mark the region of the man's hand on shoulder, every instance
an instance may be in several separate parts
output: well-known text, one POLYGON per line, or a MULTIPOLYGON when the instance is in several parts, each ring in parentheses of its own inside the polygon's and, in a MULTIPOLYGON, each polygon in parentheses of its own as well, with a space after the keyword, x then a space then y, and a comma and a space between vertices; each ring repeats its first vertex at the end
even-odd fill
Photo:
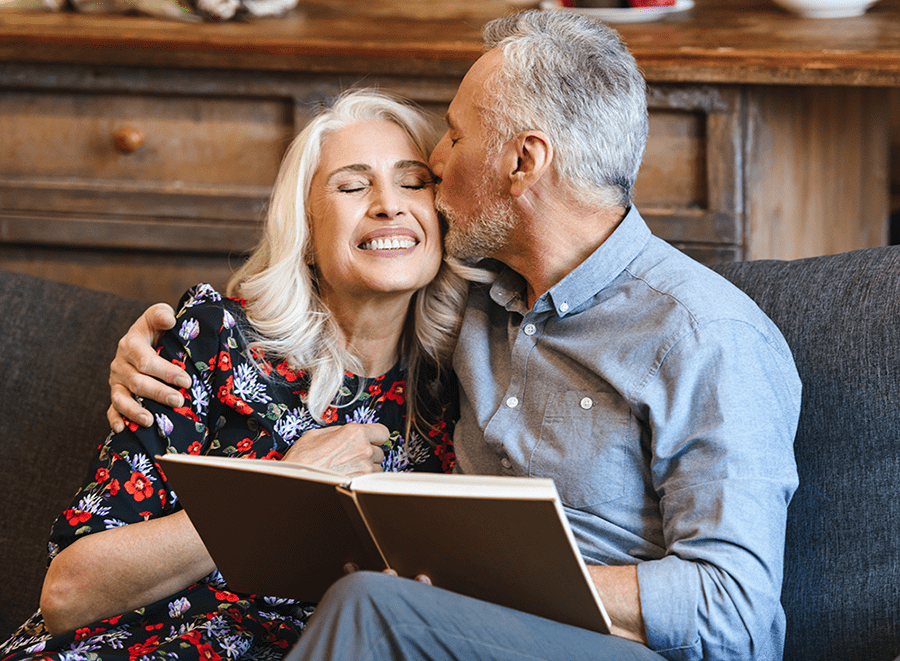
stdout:
POLYGON ((113 430, 120 433, 124 428, 123 416, 143 426, 150 426, 153 421, 151 414, 134 399, 133 395, 149 398, 172 407, 183 406, 184 400, 178 391, 165 384, 172 384, 186 389, 191 386, 190 376, 183 370, 157 354, 153 348, 162 333, 175 326, 175 313, 171 306, 159 302, 147 309, 118 343, 117 352, 110 369, 111 405, 106 415, 113 430))

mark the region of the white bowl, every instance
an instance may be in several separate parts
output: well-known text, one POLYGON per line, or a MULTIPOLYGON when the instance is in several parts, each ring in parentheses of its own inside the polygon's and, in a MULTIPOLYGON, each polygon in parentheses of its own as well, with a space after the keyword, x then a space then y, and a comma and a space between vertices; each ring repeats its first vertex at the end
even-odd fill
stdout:
POLYGON ((773 0, 776 4, 792 12, 808 18, 840 18, 857 16, 862 14, 878 0, 773 0))

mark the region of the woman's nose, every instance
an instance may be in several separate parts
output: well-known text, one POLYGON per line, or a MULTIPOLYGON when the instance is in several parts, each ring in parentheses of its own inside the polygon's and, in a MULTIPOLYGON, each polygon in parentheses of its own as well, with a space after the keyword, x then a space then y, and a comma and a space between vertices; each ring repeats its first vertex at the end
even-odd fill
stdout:
POLYGON ((372 202, 371 212, 374 216, 388 219, 392 219, 401 214, 405 211, 403 196, 391 186, 383 186, 376 189, 372 202))

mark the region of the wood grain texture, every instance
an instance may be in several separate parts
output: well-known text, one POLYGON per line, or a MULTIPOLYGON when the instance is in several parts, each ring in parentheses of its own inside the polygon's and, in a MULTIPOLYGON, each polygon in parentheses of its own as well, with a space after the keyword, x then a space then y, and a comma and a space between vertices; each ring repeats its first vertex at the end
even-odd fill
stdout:
POLYGON ((759 87, 749 93, 747 173, 748 201, 748 258, 769 258, 788 259, 833 253, 885 244, 887 240, 889 198, 888 193, 888 107, 886 89, 868 88, 759 87))
MULTIPOLYGON (((460 76, 481 53, 480 30, 486 22, 507 12, 503 0, 454 0, 428 3, 417 0, 302 0, 298 9, 284 17, 247 22, 183 23, 144 18, 70 14, 0 13, 0 60, 137 64, 164 66, 387 73, 439 73, 460 76)), ((900 86, 900 0, 881 0, 863 16, 838 20, 798 18, 766 0, 696 0, 695 8, 651 23, 616 24, 649 81, 687 82, 871 85, 900 86)))

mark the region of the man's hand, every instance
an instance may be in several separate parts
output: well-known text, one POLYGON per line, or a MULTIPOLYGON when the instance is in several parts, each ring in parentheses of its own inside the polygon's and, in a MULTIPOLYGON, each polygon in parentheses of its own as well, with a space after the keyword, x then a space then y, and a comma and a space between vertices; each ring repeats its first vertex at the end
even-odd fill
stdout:
POLYGON ((382 471, 381 464, 384 458, 384 453, 380 446, 386 443, 390 438, 390 433, 386 426, 376 423, 361 424, 349 423, 341 426, 329 427, 312 430, 302 435, 286 453, 283 460, 332 471, 350 476, 382 471))
POLYGON ((118 433, 124 429, 123 416, 145 426, 150 426, 153 421, 152 415, 133 398, 132 394, 149 398, 176 408, 184 405, 184 399, 178 391, 164 384, 169 383, 184 388, 191 388, 191 378, 186 372, 170 362, 158 356, 153 348, 161 333, 174 327, 176 318, 173 309, 165 303, 158 303, 145 311, 119 342, 116 355, 111 365, 110 377, 111 397, 112 404, 107 413, 108 420, 113 430, 118 433))

